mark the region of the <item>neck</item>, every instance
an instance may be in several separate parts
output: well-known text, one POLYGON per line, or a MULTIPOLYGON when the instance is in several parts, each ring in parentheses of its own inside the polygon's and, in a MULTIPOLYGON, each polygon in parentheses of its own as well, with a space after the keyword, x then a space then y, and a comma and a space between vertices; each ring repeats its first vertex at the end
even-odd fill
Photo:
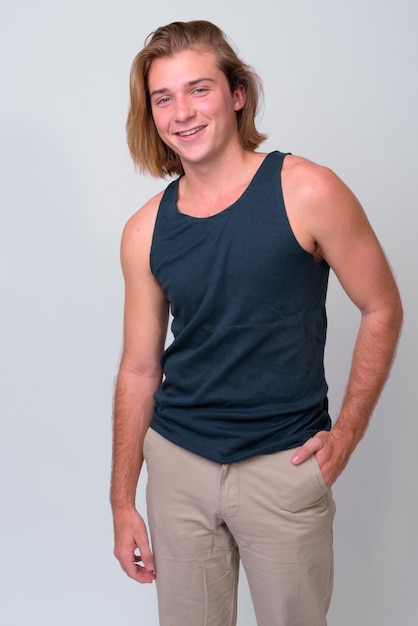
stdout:
POLYGON ((227 159, 218 159, 215 165, 199 165, 199 167, 185 167, 185 174, 180 180, 177 203, 178 211, 197 216, 209 216, 221 211, 236 201, 247 187, 264 158, 265 154, 242 150, 233 156, 229 155, 227 159))
POLYGON ((235 181, 241 180, 246 171, 259 156, 257 153, 240 148, 217 157, 211 161, 196 164, 192 163, 183 163, 184 173, 181 183, 184 196, 187 197, 201 196, 202 194, 216 196, 220 192, 231 187, 235 181))

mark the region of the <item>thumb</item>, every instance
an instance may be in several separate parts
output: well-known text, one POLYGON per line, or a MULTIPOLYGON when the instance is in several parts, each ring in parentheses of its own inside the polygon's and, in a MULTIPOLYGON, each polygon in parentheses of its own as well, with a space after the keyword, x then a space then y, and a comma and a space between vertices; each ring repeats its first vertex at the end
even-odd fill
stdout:
POLYGON ((146 570, 149 571, 154 571, 154 561, 153 556, 150 550, 148 543, 146 543, 142 545, 140 549, 141 559, 143 563, 146 570))
POLYGON ((299 448, 296 451, 292 458, 292 463, 295 465, 301 464, 305 461, 311 456, 323 448, 324 442, 321 437, 319 432, 317 434, 309 439, 299 448))
POLYGON ((144 561, 144 565, 146 570, 152 572, 154 572, 155 567, 152 558, 149 560, 144 561))

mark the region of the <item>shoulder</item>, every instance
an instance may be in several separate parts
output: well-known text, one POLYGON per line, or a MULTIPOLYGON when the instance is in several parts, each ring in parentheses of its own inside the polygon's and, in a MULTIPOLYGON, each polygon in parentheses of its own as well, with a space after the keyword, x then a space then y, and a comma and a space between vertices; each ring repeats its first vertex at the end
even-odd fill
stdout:
POLYGON ((381 245, 360 203, 354 194, 332 170, 298 157, 288 159, 284 179, 284 194, 290 221, 303 245, 309 250, 313 249, 318 257, 324 259, 334 271, 345 291, 362 312, 375 310, 398 298, 396 285, 381 245))
POLYGON ((283 165, 283 177, 284 183, 288 189, 293 194, 297 194, 298 198, 301 202, 306 202, 313 203, 317 201, 332 200, 337 195, 339 199, 343 193, 351 194, 350 190, 334 171, 328 167, 316 163, 308 159, 299 156, 289 155, 285 159, 283 165))
POLYGON ((352 237, 370 227, 362 207, 355 195, 336 173, 326 166, 319 165, 305 158, 289 155, 284 161, 282 177, 284 199, 290 222, 303 246, 308 250, 326 257, 330 246, 335 242, 341 242, 342 239, 352 237))
POLYGON ((158 210, 164 191, 162 191, 153 197, 130 217, 124 227, 122 236, 122 240, 140 237, 148 232, 153 230, 158 210))
POLYGON ((121 257, 122 265, 124 269, 129 265, 131 261, 135 263, 141 259, 148 260, 157 213, 164 191, 162 191, 153 197, 129 218, 123 229, 121 241, 121 257))

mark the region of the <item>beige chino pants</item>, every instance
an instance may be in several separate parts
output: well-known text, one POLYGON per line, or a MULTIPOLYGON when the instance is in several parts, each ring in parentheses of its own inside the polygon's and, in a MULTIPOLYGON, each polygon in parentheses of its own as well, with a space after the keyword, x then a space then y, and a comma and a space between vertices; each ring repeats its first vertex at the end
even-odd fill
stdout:
POLYGON ((148 473, 147 496, 148 519, 156 566, 156 578, 160 626, 232 626, 236 625, 238 572, 240 558, 247 576, 258 626, 324 626, 332 592, 333 570, 332 525, 335 507, 331 492, 326 485, 314 456, 297 467, 291 463, 292 450, 259 456, 227 465, 217 464, 173 444, 149 428, 144 443, 144 452, 148 473))

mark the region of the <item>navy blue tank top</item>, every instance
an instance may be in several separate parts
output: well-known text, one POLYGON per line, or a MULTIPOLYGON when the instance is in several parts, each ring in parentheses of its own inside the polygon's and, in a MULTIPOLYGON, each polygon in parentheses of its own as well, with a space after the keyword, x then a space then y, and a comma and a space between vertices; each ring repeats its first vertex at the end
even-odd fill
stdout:
POLYGON ((285 209, 281 184, 281 170, 285 154, 276 151, 267 155, 248 186, 239 199, 223 211, 206 218, 196 218, 177 211, 178 179, 169 184, 161 200, 154 230, 150 259, 151 269, 171 305, 173 341, 162 355, 163 383, 155 395, 155 407, 151 427, 171 441, 193 452, 219 463, 229 463, 260 454, 270 453, 300 445, 319 430, 330 429, 331 423, 327 408, 327 386, 324 374, 323 361, 326 332, 325 302, 330 266, 316 259, 299 245, 291 229, 285 209))

